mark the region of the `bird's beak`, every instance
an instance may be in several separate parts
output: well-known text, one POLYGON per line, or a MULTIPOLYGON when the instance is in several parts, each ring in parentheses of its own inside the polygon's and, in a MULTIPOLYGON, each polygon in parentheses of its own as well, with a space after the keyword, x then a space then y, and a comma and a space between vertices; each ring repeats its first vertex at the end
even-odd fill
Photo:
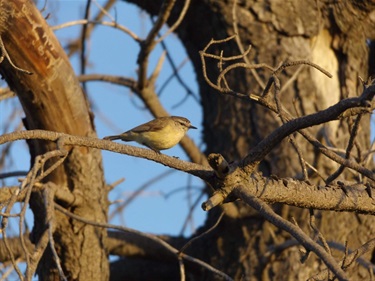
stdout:
POLYGON ((189 129, 197 129, 197 127, 191 125, 190 124, 189 129))

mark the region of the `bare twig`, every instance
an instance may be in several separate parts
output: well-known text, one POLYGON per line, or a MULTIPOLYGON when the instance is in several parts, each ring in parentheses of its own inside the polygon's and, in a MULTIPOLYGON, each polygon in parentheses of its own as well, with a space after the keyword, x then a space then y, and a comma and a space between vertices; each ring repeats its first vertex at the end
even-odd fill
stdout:
POLYGON ((219 224, 225 213, 223 212, 221 212, 221 213, 217 220, 215 224, 207 230, 201 234, 191 239, 180 249, 178 254, 181 255, 182 255, 185 250, 189 247, 190 247, 192 243, 193 243, 197 240, 205 236, 214 230, 219 224))
MULTIPOLYGON (((345 159, 349 159, 350 157, 351 152, 354 146, 354 142, 355 138, 357 135, 361 119, 363 114, 360 113, 356 118, 353 128, 350 134, 350 136, 346 150, 345 157, 345 159)), ((341 165, 338 169, 327 178, 326 181, 328 184, 334 180, 344 171, 345 167, 344 165, 341 165)))
POLYGON ((179 266, 180 272, 180 281, 184 281, 186 280, 185 273, 185 268, 183 260, 179 255, 178 257, 179 266))
POLYGON ((323 235, 320 231, 316 225, 315 220, 314 210, 312 209, 310 209, 310 218, 309 222, 310 226, 313 230, 315 232, 314 236, 315 234, 319 239, 323 245, 326 251, 331 255, 332 255, 330 248, 326 240, 323 235))
MULTIPOLYGON (((56 251, 55 246, 53 235, 55 228, 54 223, 55 219, 54 214, 54 195, 56 188, 50 188, 47 186, 43 191, 45 207, 46 211, 46 222, 48 226, 48 229, 49 243, 52 253, 53 257, 54 257, 59 274, 61 279, 66 281, 67 279, 62 269, 60 259, 56 251)), ((53 184, 50 181, 49 185, 53 184)))
POLYGON ((78 78, 80 82, 93 81, 100 81, 107 82, 119 85, 125 86, 129 88, 133 91, 136 91, 136 82, 134 79, 121 76, 116 76, 101 74, 85 74, 87 75, 82 75, 78 76, 78 78))
POLYGON ((109 220, 113 219, 113 218, 116 214, 120 214, 132 201, 149 187, 156 182, 163 179, 168 176, 174 172, 174 170, 168 170, 150 179, 134 191, 125 201, 118 205, 114 211, 109 215, 109 220))
POLYGON ((0 101, 15 97, 16 97, 16 94, 8 88, 1 88, 0 91, 0 101))
MULTIPOLYGON (((62 164, 66 157, 66 152, 58 151, 51 151, 44 154, 45 155, 40 155, 35 158, 35 163, 33 167, 26 178, 21 185, 21 190, 26 189, 26 193, 22 208, 20 214, 19 229, 19 233, 23 233, 23 229, 24 221, 33 186, 39 181, 48 175, 58 167, 62 164), (44 170, 44 166, 49 159, 56 157, 61 157, 59 156, 63 156, 63 157, 50 166, 45 172, 44 170)), ((20 239, 22 247, 24 251, 27 264, 26 273, 26 277, 29 281, 35 272, 37 264, 43 254, 44 250, 48 243, 47 233, 44 233, 40 239, 32 256, 30 254, 24 239, 23 235, 20 235, 20 239)))
MULTIPOLYGON (((0 278, 0 281, 2 281, 9 280, 8 276, 14 271, 14 267, 9 267, 7 271, 4 272, 2 269, 2 274, 0 278)), ((19 257, 16 261, 16 263, 22 262, 22 259, 20 258, 19 257)), ((4 267, 5 269, 5 266, 4 267)))
POLYGON ((223 78, 229 71, 240 68, 249 69, 258 69, 262 68, 267 69, 271 71, 273 71, 273 68, 264 63, 257 64, 253 64, 249 65, 245 63, 235 63, 231 65, 230 65, 223 70, 219 75, 217 79, 216 85, 220 87, 221 81, 223 78))
POLYGON ((5 47, 0 33, 0 49, 1 53, 0 58, 0 63, 2 63, 4 59, 5 58, 6 58, 11 66, 15 69, 28 75, 30 75, 33 73, 29 71, 21 68, 15 65, 12 61, 5 47))
MULTIPOLYGON (((85 74, 86 70, 86 49, 87 29, 87 25, 83 25, 82 29, 80 47, 81 45, 80 54, 80 71, 81 75, 85 74)), ((87 20, 88 20, 90 14, 91 0, 87 0, 86 5, 84 18, 87 20)), ((82 85, 85 93, 86 91, 87 93, 86 83, 82 83, 82 85)))
POLYGON ((145 88, 147 85, 147 76, 149 55, 156 45, 155 39, 163 25, 165 24, 169 17, 173 7, 175 3, 175 0, 168 0, 163 2, 161 9, 159 13, 158 18, 144 41, 141 44, 141 49, 139 53, 137 61, 139 65, 138 78, 138 88, 141 89, 145 88))
POLYGON ((156 81, 159 75, 163 65, 165 58, 166 54, 164 50, 159 58, 159 59, 154 70, 150 76, 149 79, 149 83, 154 84, 155 84, 156 81))
MULTIPOLYGON (((100 22, 105 15, 112 19, 112 18, 108 13, 109 9, 116 3, 116 0, 107 0, 107 1, 104 5, 99 8, 100 10, 96 16, 94 18, 93 22, 100 22)), ((69 46, 70 50, 69 52, 69 56, 70 56, 76 52, 79 51, 80 46, 81 38, 78 38, 70 43, 69 46)), ((90 37, 92 32, 93 32, 95 25, 89 25, 86 31, 86 37, 90 37)), ((116 25, 117 23, 115 19, 114 20, 113 24, 116 25)))
POLYGON ((169 28, 167 32, 156 41, 156 45, 157 44, 161 42, 165 40, 164 39, 174 31, 175 31, 180 24, 184 18, 188 9, 188 8, 190 4, 190 0, 185 0, 185 2, 183 8, 179 14, 179 16, 175 23, 169 28))
MULTIPOLYGON (((235 38, 237 45, 240 51, 240 53, 244 54, 245 52, 245 50, 241 41, 241 39, 238 28, 238 20, 236 11, 237 5, 237 0, 233 0, 232 16, 233 20, 233 28, 234 32, 237 36, 235 38)), ((254 77, 257 82, 262 89, 266 88, 265 87, 265 85, 261 78, 255 70, 256 69, 250 69, 251 73, 254 77)), ((246 54, 243 58, 248 65, 250 65, 252 64, 246 54)))
POLYGON ((299 61, 294 61, 286 62, 282 64, 275 70, 274 74, 277 75, 287 68, 295 66, 303 65, 307 65, 312 67, 318 70, 324 74, 328 77, 331 78, 333 77, 332 74, 327 71, 323 68, 316 64, 307 60, 297 60, 299 61))
POLYGON ((111 20, 115 22, 116 21, 108 12, 109 8, 116 2, 115 0, 111 0, 107 1, 107 2, 104 7, 97 2, 97 0, 93 0, 93 3, 97 6, 100 11, 95 18, 95 19, 103 17, 104 15, 111 19, 111 20))
POLYGON ((302 154, 302 151, 299 146, 297 142, 296 141, 294 136, 290 136, 289 139, 290 142, 297 153, 299 161, 301 166, 302 174, 303 175, 302 179, 306 181, 307 179, 308 181, 307 163, 304 158, 302 154))
POLYGON ((4 223, 4 217, 2 220, 1 231, 3 238, 2 240, 9 255, 12 265, 16 272, 18 276, 20 281, 21 281, 25 280, 23 275, 18 266, 16 260, 8 242, 6 231, 6 229, 7 223, 4 223))
POLYGON ((160 43, 164 51, 166 51, 166 57, 173 71, 173 73, 166 80, 161 86, 158 92, 158 96, 160 96, 164 89, 173 78, 176 78, 177 80, 180 84, 185 90, 188 96, 192 96, 198 103, 199 101, 199 97, 190 89, 189 85, 186 84, 179 73, 179 71, 185 64, 189 59, 187 58, 181 62, 182 63, 178 66, 175 65, 174 61, 171 56, 166 44, 165 41, 161 41, 160 43))
MULTIPOLYGON (((189 211, 187 215, 181 230, 180 233, 181 237, 184 234, 185 230, 186 226, 187 228, 188 223, 191 219, 193 214, 193 212, 201 201, 204 195, 206 195, 206 191, 202 189, 199 195, 196 199, 191 205, 189 208, 189 211)), ((191 187, 190 188, 191 190, 191 187)))
POLYGON ((57 30, 77 25, 102 25, 112 27, 121 31, 128 35, 134 40, 139 43, 142 39, 140 38, 133 32, 126 27, 117 23, 117 22, 98 21, 85 19, 80 19, 82 20, 78 20, 69 22, 51 27, 53 31, 54 30, 57 30))
POLYGON ((14 172, 2 173, 0 175, 0 179, 2 179, 12 177, 26 176, 28 172, 26 171, 12 171, 14 172))

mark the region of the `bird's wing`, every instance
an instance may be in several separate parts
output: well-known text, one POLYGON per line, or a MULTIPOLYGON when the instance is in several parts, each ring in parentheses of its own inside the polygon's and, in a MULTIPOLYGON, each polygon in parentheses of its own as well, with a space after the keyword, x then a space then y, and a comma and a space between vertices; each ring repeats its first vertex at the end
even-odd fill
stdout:
POLYGON ((138 126, 130 130, 131 131, 138 133, 141 133, 147 131, 157 131, 163 128, 164 124, 162 122, 158 122, 158 124, 154 122, 152 122, 156 120, 152 120, 152 121, 146 123, 138 126))

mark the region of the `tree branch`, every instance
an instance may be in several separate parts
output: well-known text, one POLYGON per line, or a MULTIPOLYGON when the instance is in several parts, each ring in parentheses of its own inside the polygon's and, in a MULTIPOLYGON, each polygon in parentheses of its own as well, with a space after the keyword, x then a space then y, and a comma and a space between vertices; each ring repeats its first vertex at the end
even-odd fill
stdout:
POLYGON ((209 182, 213 175, 213 171, 209 167, 180 160, 163 154, 159 154, 149 149, 139 148, 127 145, 117 143, 106 140, 102 140, 91 137, 83 137, 48 131, 40 130, 30 130, 28 131, 23 131, 6 134, 0 136, 0 145, 9 142, 20 140, 38 139, 47 140, 54 142, 59 142, 60 146, 79 146, 95 148, 129 155, 130 156, 140 157, 146 159, 159 163, 174 169, 183 171, 198 177, 209 182))

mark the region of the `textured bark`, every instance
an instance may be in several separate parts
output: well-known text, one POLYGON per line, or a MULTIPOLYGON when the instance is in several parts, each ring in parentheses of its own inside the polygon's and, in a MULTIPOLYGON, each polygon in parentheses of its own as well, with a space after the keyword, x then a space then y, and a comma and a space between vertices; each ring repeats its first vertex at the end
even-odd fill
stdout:
MULTIPOLYGON (((295 80, 283 90, 280 99, 290 112, 294 112, 293 99, 300 114, 308 114, 327 107, 344 97, 357 96, 360 85, 357 76, 366 78, 368 74, 369 52, 365 38, 373 38, 373 25, 368 13, 375 9, 371 1, 347 1, 336 3, 321 1, 250 1, 238 1, 237 13, 239 33, 244 46, 252 45, 250 59, 256 63, 267 63, 275 67, 284 60, 294 60, 307 59, 322 66, 334 75, 330 80, 314 69, 308 67, 289 69, 280 74, 282 87, 298 69, 300 72, 295 80)), ((237 160, 246 155, 252 146, 261 140, 281 123, 277 117, 258 106, 216 92, 204 81, 199 53, 211 39, 222 39, 234 34, 232 14, 233 1, 207 1, 192 1, 186 16, 177 33, 185 47, 197 73, 204 115, 204 140, 207 145, 207 154, 212 152, 221 153, 227 160, 237 160)), ((242 204, 228 204, 223 207, 227 216, 213 234, 196 242, 190 252, 239 280, 304 280, 324 267, 320 261, 311 256, 305 264, 300 263, 301 256, 298 247, 287 247, 282 251, 282 245, 287 245, 290 236, 276 228, 242 204), (267 258, 265 253, 278 245, 281 250, 276 250, 267 258)), ((355 248, 375 235, 374 217, 356 215, 349 213, 319 212, 318 226, 327 240, 343 244, 349 240, 349 248, 355 248)), ((296 152, 286 139, 259 166, 264 175, 274 174, 280 177, 301 177, 301 169, 296 152)), ((348 139, 347 129, 352 120, 342 120, 311 129, 318 139, 329 139, 334 146, 345 149, 348 139)), ((325 177, 331 174, 339 166, 315 152, 313 148, 297 135, 296 137, 305 159, 316 166, 325 177)), ((261 89, 251 74, 245 71, 233 71, 227 75, 228 84, 236 91, 243 93, 261 93, 261 89)), ((274 206, 285 218, 295 217, 302 228, 308 231, 308 211, 284 206, 274 206)), ((233 41, 222 45, 211 47, 209 52, 219 54, 222 49, 224 56, 239 55, 238 49, 233 41)), ((160 1, 129 0, 154 16, 160 10, 160 1)), ((358 139, 363 153, 369 146, 369 119, 367 115, 358 139)), ((215 80, 218 74, 217 61, 207 61, 208 75, 215 80)), ((171 23, 175 21, 181 9, 182 2, 177 1, 171 23)), ((354 271, 353 280, 370 278, 361 271, 354 271)), ((215 210, 209 214, 206 226, 212 225, 217 215, 215 210)), ((271 74, 266 71, 258 71, 265 82, 271 74)), ((319 182, 319 178, 312 176, 311 181, 319 182)), ((358 148, 355 156, 360 157, 358 148)), ((341 252, 335 257, 343 256, 341 252)))
MULTIPOLYGON (((1 0, 0 5, 0 19, 2 23, 1 36, 5 46, 14 64, 21 68, 32 72, 32 75, 28 75, 13 68, 6 59, 0 65, 0 71, 10 87, 17 95, 23 107, 25 114, 25 126, 29 129, 42 129, 84 136, 95 136, 90 109, 74 72, 64 51, 42 16, 31 0, 1 0)), ((63 269, 69 280, 108 280, 109 270, 106 250, 102 247, 106 235, 106 231, 71 220, 61 213, 56 212, 54 237, 58 254, 61 259, 63 269)), ((48 177, 48 181, 52 181, 61 188, 66 188, 77 194, 84 194, 84 201, 82 205, 74 207, 71 211, 86 218, 100 222, 107 222, 107 191, 104 184, 101 154, 99 150, 78 147, 72 148, 65 147, 69 150, 69 155, 63 164, 48 177)), ((31 198, 30 205, 34 214, 34 226, 31 236, 31 242, 37 243, 45 229, 45 215, 44 204, 39 193, 34 193, 31 198)), ((40 280, 59 280, 54 259, 48 247, 41 261, 37 272, 40 280)), ((31 154, 31 165, 36 156, 52 150, 56 149, 56 144, 48 142, 34 141, 29 143, 31 154)), ((56 159, 46 164, 52 165, 56 159)))

